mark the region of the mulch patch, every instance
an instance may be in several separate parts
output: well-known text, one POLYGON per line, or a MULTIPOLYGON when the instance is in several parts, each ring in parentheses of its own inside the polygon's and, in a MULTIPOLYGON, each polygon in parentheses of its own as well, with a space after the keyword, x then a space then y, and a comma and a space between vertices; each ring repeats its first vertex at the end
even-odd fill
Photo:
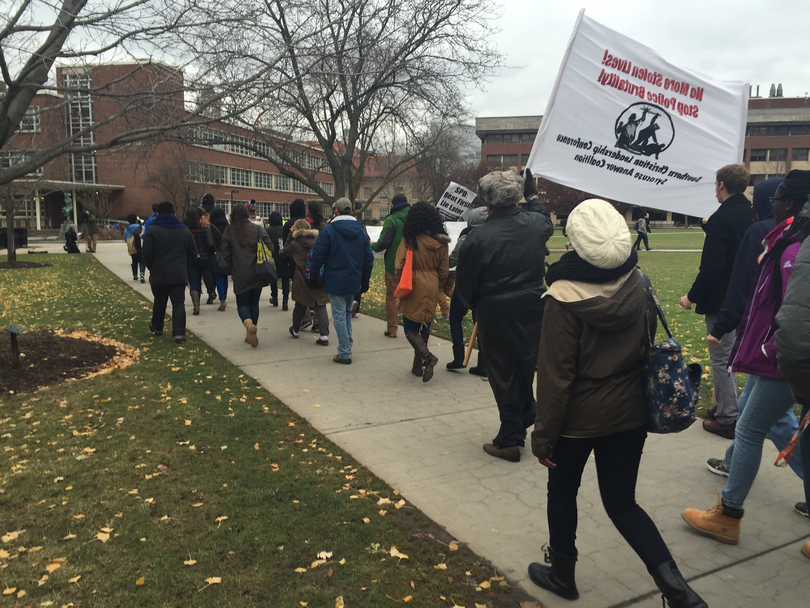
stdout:
POLYGON ((54 265, 49 263, 19 261, 10 262, 6 261, 4 262, 0 262, 0 269, 12 269, 33 268, 46 267, 54 265))
POLYGON ((18 342, 20 354, 19 367, 14 369, 11 363, 11 348, 9 335, 0 331, 0 394, 33 392, 39 388, 57 384, 67 379, 79 378, 93 372, 116 356, 116 347, 86 340, 57 335, 50 332, 40 331, 18 335, 18 342))

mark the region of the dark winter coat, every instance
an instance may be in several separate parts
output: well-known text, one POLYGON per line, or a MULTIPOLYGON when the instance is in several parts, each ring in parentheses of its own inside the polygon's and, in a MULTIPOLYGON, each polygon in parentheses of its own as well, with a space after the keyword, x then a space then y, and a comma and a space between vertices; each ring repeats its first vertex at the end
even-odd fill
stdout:
POLYGON ((522 404, 533 399, 532 388, 542 321, 546 244, 554 229, 544 205, 538 201, 531 201, 526 211, 517 207, 497 207, 483 225, 469 234, 460 251, 455 289, 462 303, 468 308, 476 308, 481 348, 486 355, 486 363, 490 385, 497 403, 505 405, 522 404))
MULTIPOLYGON (((398 311, 410 320, 419 323, 430 323, 434 320, 440 287, 444 285, 449 273, 449 261, 448 246, 451 238, 444 234, 433 235, 421 234, 417 236, 417 248, 413 253, 413 271, 412 290, 409 295, 398 300, 398 311)), ((396 282, 399 283, 404 265, 408 248, 404 240, 401 240, 396 256, 395 267, 396 282)))
POLYGON ((326 294, 345 295, 361 293, 363 287, 368 285, 373 267, 373 254, 367 234, 359 221, 349 215, 340 215, 327 224, 320 233, 311 252, 309 266, 313 274, 320 272, 320 268, 324 267, 324 286, 326 294))
POLYGON ((778 368, 781 374, 789 383, 792 391, 796 397, 805 402, 810 399, 810 324, 810 237, 803 243, 796 259, 792 274, 780 309, 776 317, 776 322, 779 328, 775 335, 775 345, 778 362, 778 368))
POLYGON ((328 304, 330 300, 323 287, 313 288, 308 285, 304 278, 304 272, 306 268, 306 260, 307 254, 317 240, 319 232, 313 228, 308 230, 295 230, 291 232, 284 247, 285 255, 294 260, 296 268, 292 281, 292 299, 297 303, 309 307, 328 304))
POLYGON ((221 253, 227 266, 232 267, 232 282, 234 295, 244 293, 252 289, 261 288, 268 284, 256 274, 256 256, 257 246, 260 238, 268 248, 272 249, 272 244, 264 228, 251 225, 252 230, 247 234, 246 246, 242 247, 237 240, 232 224, 224 233, 221 244, 221 253))
POLYGON ((286 250, 283 255, 281 252, 284 247, 284 242, 283 238, 284 229, 282 225, 267 225, 265 229, 267 233, 274 245, 273 250, 273 260, 279 276, 279 278, 292 278, 294 273, 287 263, 285 258, 286 250))
MULTIPOLYGON (((546 293, 537 369, 537 405, 536 424, 531 436, 533 455, 542 459, 550 457, 559 436, 587 438, 605 436, 639 428, 648 425, 648 414, 642 379, 642 362, 646 351, 645 294, 640 274, 635 270, 617 280, 602 285, 565 280, 556 280, 546 293)), ((651 329, 654 336, 656 320, 655 315, 651 319, 651 329)), ((654 311, 655 302, 650 297, 649 304, 654 311)))
POLYGON ((695 304, 697 314, 717 314, 722 307, 730 281, 734 263, 743 235, 753 222, 753 213, 750 201, 742 194, 734 194, 724 201, 703 226, 705 237, 699 272, 687 296, 690 301, 695 304))
POLYGON ((396 269, 395 265, 397 254, 402 237, 402 229, 406 218, 410 210, 410 205, 406 202, 402 202, 392 207, 391 211, 384 221, 378 240, 372 244, 372 251, 377 252, 384 251, 385 271, 389 273, 394 273, 396 269))
POLYGON ((769 201, 784 178, 772 178, 759 183, 754 188, 752 207, 755 215, 759 220, 748 229, 743 236, 736 256, 724 302, 711 331, 711 335, 719 339, 739 326, 753 282, 758 271, 758 259, 764 248, 762 241, 776 226, 769 201))
POLYGON ((143 238, 142 253, 145 264, 150 270, 150 276, 149 281, 151 285, 186 285, 188 281, 187 267, 193 263, 197 256, 197 252, 193 237, 188 228, 173 215, 165 214, 155 218, 143 238))

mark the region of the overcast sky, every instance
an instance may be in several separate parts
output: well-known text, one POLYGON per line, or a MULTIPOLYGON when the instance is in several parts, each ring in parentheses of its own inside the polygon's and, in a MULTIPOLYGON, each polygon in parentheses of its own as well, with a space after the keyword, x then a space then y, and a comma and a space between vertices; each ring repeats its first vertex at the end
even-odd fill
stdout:
POLYGON ((679 0, 667 2, 648 0, 501 0, 502 16, 494 23, 501 31, 495 36, 498 49, 505 57, 505 68, 488 84, 485 91, 472 91, 468 99, 475 117, 543 114, 579 10, 583 7, 590 18, 651 48, 669 63, 723 80, 737 80, 760 86, 760 96, 767 97, 771 83, 782 83, 784 97, 804 96, 810 89, 810 3, 805 0, 679 0))

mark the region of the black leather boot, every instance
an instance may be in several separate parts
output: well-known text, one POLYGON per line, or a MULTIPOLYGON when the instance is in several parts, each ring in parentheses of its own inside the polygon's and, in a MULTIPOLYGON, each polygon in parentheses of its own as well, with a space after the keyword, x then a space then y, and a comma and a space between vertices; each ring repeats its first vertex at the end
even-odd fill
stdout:
POLYGON ((446 364, 446 369, 461 369, 466 367, 464 364, 465 349, 463 344, 459 345, 454 344, 452 345, 454 360, 446 364))
MULTIPOLYGON (((427 349, 427 342, 424 336, 417 332, 407 332, 406 337, 414 349, 415 353, 415 357, 414 364, 418 358, 420 366, 424 366, 423 373, 421 374, 423 382, 429 381, 433 375, 433 368, 439 360, 427 349)), ((420 375, 415 372, 416 364, 412 370, 415 375, 420 375)))
POLYGON ((575 581, 575 567, 577 556, 570 557, 559 554, 549 547, 546 559, 552 566, 546 566, 539 563, 533 563, 529 565, 528 572, 530 579, 537 585, 565 599, 576 600, 579 596, 575 581))
POLYGON ((654 570, 651 573, 657 586, 661 592, 667 603, 672 608, 708 608, 707 604, 687 583, 683 577, 674 561, 670 561, 660 565, 654 570))
POLYGON ((282 305, 282 310, 284 311, 288 311, 288 296, 283 296, 282 305))
POLYGON ((468 369, 469 373, 483 377, 487 377, 488 376, 486 367, 485 356, 482 351, 478 350, 478 356, 477 365, 468 369))

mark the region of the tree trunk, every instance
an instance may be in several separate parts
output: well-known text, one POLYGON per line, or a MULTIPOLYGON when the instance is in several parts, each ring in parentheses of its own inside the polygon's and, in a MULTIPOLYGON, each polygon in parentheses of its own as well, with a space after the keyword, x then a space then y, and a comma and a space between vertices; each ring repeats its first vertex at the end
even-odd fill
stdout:
MULTIPOLYGON (((16 249, 14 239, 14 230, 13 219, 12 221, 7 221, 7 243, 8 257, 8 262, 17 262, 16 249)), ((8 220, 8 213, 7 215, 7 220, 8 220)))

